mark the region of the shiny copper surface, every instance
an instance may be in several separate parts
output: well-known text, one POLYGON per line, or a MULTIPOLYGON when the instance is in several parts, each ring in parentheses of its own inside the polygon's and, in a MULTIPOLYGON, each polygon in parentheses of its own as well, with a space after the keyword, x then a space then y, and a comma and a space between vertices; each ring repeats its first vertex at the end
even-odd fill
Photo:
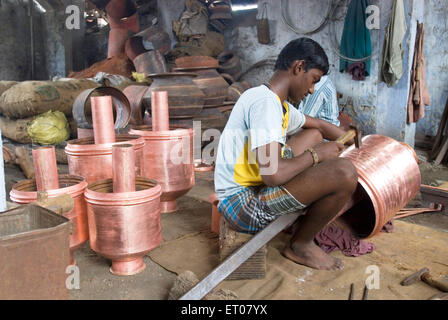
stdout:
POLYGON ((164 131, 169 130, 169 120, 168 99, 168 95, 167 91, 151 91, 151 109, 152 127, 153 131, 164 131))
POLYGON ((140 85, 133 85, 131 86, 127 86, 123 91, 130 103, 131 113, 129 124, 134 125, 143 125, 143 118, 145 110, 143 103, 143 97, 149 87, 140 85))
POLYGON ((112 146, 112 157, 113 179, 113 193, 126 192, 135 192, 135 153, 133 145, 129 144, 117 144, 112 146))
POLYGON ((177 68, 186 68, 207 67, 218 68, 219 64, 218 60, 212 57, 208 56, 188 56, 184 57, 176 58, 175 63, 177 68))
MULTIPOLYGON (((74 209, 62 215, 70 220, 73 225, 73 231, 70 236, 70 254, 71 264, 75 263, 73 256, 73 252, 83 245, 89 239, 86 203, 84 197, 84 192, 87 186, 87 183, 85 179, 79 176, 69 175, 59 175, 59 184, 60 188, 56 189, 46 190, 49 199, 65 194, 69 194, 74 199, 74 209)), ((10 195, 11 200, 16 203, 25 204, 37 201, 37 190, 36 179, 25 180, 13 185, 10 195)))
POLYGON ((420 171, 413 150, 407 145, 385 136, 375 134, 366 136, 362 140, 362 146, 358 149, 352 146, 343 152, 340 156, 351 160, 358 172, 358 187, 351 200, 339 214, 340 218, 353 229, 359 237, 371 237, 379 233, 384 225, 393 218, 393 216, 418 194, 421 182, 420 171))
POLYGON ((140 136, 125 134, 116 135, 115 143, 95 144, 93 137, 73 140, 68 141, 65 150, 67 157, 68 165, 70 174, 83 176, 89 184, 101 179, 112 178, 112 145, 116 143, 126 143, 134 145, 136 156, 135 154, 137 175, 142 175, 142 171, 143 148, 145 144, 145 140, 140 136))
POLYGON ((35 176, 37 187, 37 191, 44 191, 52 189, 59 189, 59 183, 57 165, 56 159, 55 150, 53 146, 49 146, 47 147, 43 147, 37 148, 32 150, 33 162, 34 166, 35 176))
POLYGON ((111 96, 102 96, 98 97, 91 97, 92 118, 94 133, 94 139, 96 144, 102 144, 111 143, 115 142, 114 119, 113 121, 112 101, 111 96))
POLYGON ((177 210, 177 204, 176 199, 185 194, 193 187, 195 182, 193 158, 193 130, 187 128, 171 126, 171 130, 161 131, 152 131, 150 126, 135 126, 128 132, 131 133, 141 135, 145 140, 143 167, 143 176, 153 179, 159 182, 162 188, 161 205, 163 213, 171 212, 177 210))
POLYGON ((131 275, 142 271, 146 267, 142 259, 144 255, 159 245, 162 239, 160 213, 160 201, 161 187, 156 181, 138 176, 135 182, 136 192, 113 193, 113 183, 112 179, 99 180, 89 185, 85 192, 88 210, 88 216, 90 239, 90 246, 94 251, 108 259, 112 260, 111 272, 118 275, 131 275))
POLYGON ((173 73, 168 73, 152 74, 148 75, 153 81, 149 89, 144 96, 143 100, 147 109, 150 110, 151 106, 151 91, 167 91, 168 93, 169 114, 170 118, 187 117, 194 117, 199 115, 203 107, 205 96, 201 89, 195 84, 193 80, 197 75, 192 73, 171 72, 173 73))

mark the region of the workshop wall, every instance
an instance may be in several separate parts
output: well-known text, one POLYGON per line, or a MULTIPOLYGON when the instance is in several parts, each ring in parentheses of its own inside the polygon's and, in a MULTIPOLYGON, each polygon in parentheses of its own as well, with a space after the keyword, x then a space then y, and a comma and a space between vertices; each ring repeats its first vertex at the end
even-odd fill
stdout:
POLYGON ((417 123, 417 132, 432 136, 436 135, 440 119, 446 103, 448 95, 448 35, 447 30, 448 26, 447 21, 448 11, 447 2, 444 0, 427 0, 425 6, 425 13, 424 17, 425 27, 425 42, 424 51, 427 67, 427 82, 429 91, 431 98, 431 105, 425 108, 426 112, 426 116, 417 123))
MULTIPOLYGON (((343 0, 333 16, 320 31, 307 36, 319 42, 327 53, 330 63, 330 77, 333 81, 338 91, 343 94, 340 104, 361 126, 364 134, 375 133, 384 134, 413 145, 414 141, 414 133, 411 126, 406 125, 406 111, 409 75, 406 69, 409 52, 409 46, 408 41, 404 40, 405 58, 404 63, 405 67, 403 77, 393 88, 387 88, 386 84, 378 82, 378 74, 385 31, 389 18, 392 1, 385 1, 371 0, 370 4, 380 7, 380 30, 370 30, 372 46, 371 73, 364 81, 352 80, 351 75, 339 72, 339 58, 335 51, 338 46, 342 33, 345 16, 349 2, 343 0)), ((318 26, 325 16, 329 1, 325 0, 308 1, 300 0, 280 1, 268 0, 268 17, 270 22, 271 36, 272 42, 268 45, 263 45, 258 43, 255 25, 248 27, 238 27, 233 30, 232 36, 231 47, 242 58, 243 70, 258 61, 268 58, 275 59, 282 47, 292 39, 303 36, 292 31, 283 21, 281 3, 283 2, 286 19, 297 28, 304 30, 310 30, 318 26)), ((242 77, 253 85, 257 85, 267 80, 272 73, 273 64, 252 70, 242 77)), ((408 28, 413 18, 411 13, 415 1, 423 5, 423 1, 417 0, 404 0, 408 28)), ((409 39, 409 29, 404 39, 409 39)))

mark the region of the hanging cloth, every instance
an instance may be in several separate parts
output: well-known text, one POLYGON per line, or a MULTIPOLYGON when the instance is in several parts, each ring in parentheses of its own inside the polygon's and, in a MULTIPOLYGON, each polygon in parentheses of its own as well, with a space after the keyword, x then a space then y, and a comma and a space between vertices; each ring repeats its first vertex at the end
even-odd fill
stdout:
MULTIPOLYGON (((346 15, 340 47, 340 53, 345 56, 351 58, 358 59, 370 56, 372 51, 371 44, 370 33, 366 26, 366 18, 367 20, 366 8, 370 5, 369 0, 351 0, 346 15)), ((369 76, 370 70, 371 59, 356 63, 340 58, 340 64, 339 71, 342 72, 346 71, 353 75, 354 80, 364 80, 365 76, 369 76), (355 65, 350 68, 353 63, 355 65)))
POLYGON ((417 30, 413 62, 411 73, 410 88, 408 100, 408 123, 416 122, 425 116, 425 105, 429 106, 431 102, 426 82, 426 64, 423 50, 424 44, 424 23, 418 23, 417 30))
POLYGON ((380 76, 380 80, 386 83, 389 88, 395 85, 402 76, 403 72, 403 60, 404 52, 402 43, 407 29, 406 22, 403 0, 395 0, 392 9, 383 44, 382 61, 380 76))

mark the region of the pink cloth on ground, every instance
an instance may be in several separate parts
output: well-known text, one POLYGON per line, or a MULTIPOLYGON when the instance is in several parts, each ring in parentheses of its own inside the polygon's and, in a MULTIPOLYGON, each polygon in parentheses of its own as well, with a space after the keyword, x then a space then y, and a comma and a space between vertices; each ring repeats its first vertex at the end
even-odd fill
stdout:
POLYGON ((376 249, 375 245, 366 241, 356 238, 350 231, 346 230, 331 224, 326 226, 316 235, 314 239, 316 243, 324 252, 329 253, 333 251, 338 249, 342 251, 344 255, 354 257, 366 254, 371 252, 376 249))

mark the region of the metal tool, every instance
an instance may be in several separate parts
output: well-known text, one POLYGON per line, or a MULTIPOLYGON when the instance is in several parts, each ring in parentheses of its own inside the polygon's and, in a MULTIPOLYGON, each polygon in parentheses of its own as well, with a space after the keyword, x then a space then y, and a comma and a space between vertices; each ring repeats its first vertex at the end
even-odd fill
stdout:
POLYGON ((299 211, 281 216, 272 222, 250 240, 231 255, 207 276, 189 291, 178 300, 200 300, 209 292, 234 271, 264 245, 296 220, 304 211, 299 211))
POLYGON ((352 139, 354 139, 356 148, 360 148, 362 143, 361 139, 362 137, 359 125, 355 124, 350 124, 351 129, 337 139, 336 142, 343 144, 344 144, 351 140, 352 139))
POLYGON ((435 280, 430 276, 429 269, 425 267, 425 268, 422 269, 414 273, 402 281, 401 284, 403 286, 408 286, 421 280, 422 281, 431 286, 443 292, 448 292, 448 283, 443 283, 439 281, 435 280))
MULTIPOLYGON (((348 300, 354 300, 354 283, 352 283, 350 287, 350 291, 348 300)), ((363 293, 362 300, 367 300, 368 298, 368 291, 369 291, 367 286, 365 286, 364 289, 363 293)))

